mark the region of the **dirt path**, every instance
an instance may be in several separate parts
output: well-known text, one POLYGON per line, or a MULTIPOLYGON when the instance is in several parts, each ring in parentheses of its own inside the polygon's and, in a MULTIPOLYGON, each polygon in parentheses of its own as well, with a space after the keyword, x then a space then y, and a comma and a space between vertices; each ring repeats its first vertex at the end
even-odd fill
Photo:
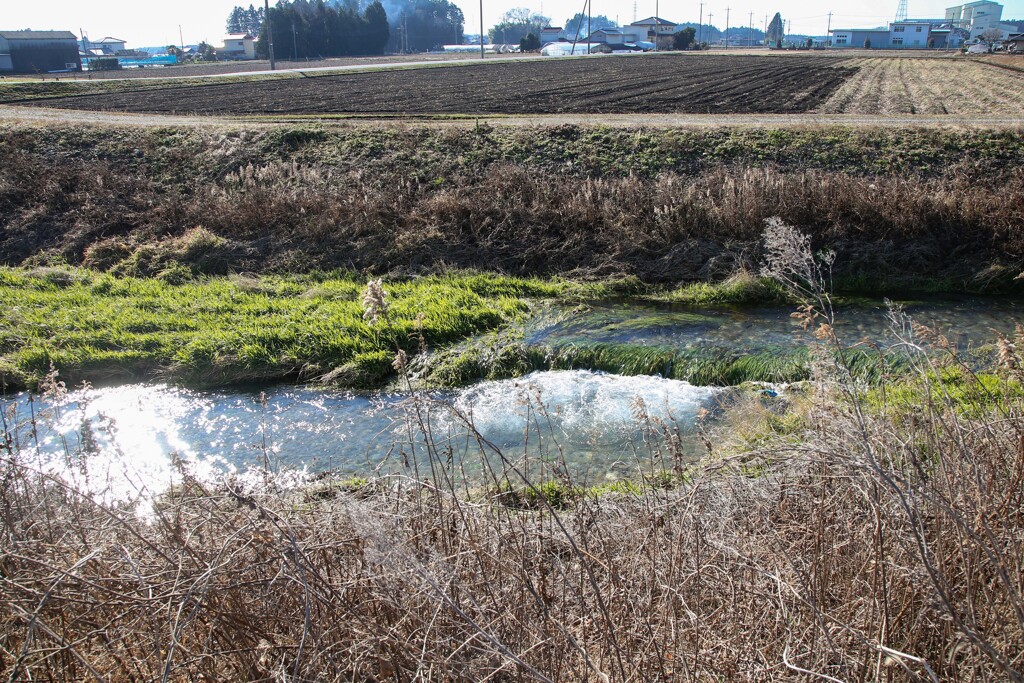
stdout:
POLYGON ((108 125, 122 126, 245 127, 261 127, 304 124, 317 125, 418 125, 445 127, 469 127, 485 122, 493 125, 532 126, 570 124, 621 127, 797 127, 838 125, 860 127, 952 127, 975 128, 1024 128, 1024 112, 1001 116, 919 115, 825 114, 765 115, 643 114, 485 116, 461 118, 399 117, 326 117, 304 116, 256 117, 227 117, 137 114, 83 111, 0 105, 0 122, 108 125))

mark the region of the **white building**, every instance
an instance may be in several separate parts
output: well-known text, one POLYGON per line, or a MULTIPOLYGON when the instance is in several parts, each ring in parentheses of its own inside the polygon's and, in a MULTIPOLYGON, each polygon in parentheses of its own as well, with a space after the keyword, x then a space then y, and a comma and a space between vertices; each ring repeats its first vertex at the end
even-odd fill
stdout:
POLYGON ((673 36, 677 29, 677 24, 658 17, 649 17, 649 18, 634 22, 622 29, 627 38, 627 42, 635 42, 648 41, 657 44, 659 49, 671 49, 673 41, 673 36))
POLYGON ((255 41, 254 37, 246 33, 241 33, 237 34, 229 34, 224 37, 224 45, 217 50, 218 58, 230 60, 251 60, 255 59, 255 41))
POLYGON ((928 48, 931 26, 930 22, 909 20, 890 23, 889 29, 889 47, 896 48, 928 48))
POLYGON ((540 32, 539 39, 542 46, 559 40, 564 37, 564 31, 562 27, 543 27, 540 32))
POLYGON ((947 8, 946 13, 946 20, 955 28, 960 28, 970 31, 970 39, 976 39, 987 31, 995 29, 1000 31, 1004 40, 1009 34, 1016 32, 1016 26, 1012 24, 1001 24, 1003 5, 991 0, 979 0, 974 2, 947 8))
POLYGON ((595 43, 616 44, 622 44, 626 42, 622 29, 618 28, 603 28, 594 31, 590 36, 590 41, 595 43))
POLYGON ((126 41, 108 36, 100 40, 96 41, 92 41, 86 38, 83 39, 83 48, 96 54, 96 50, 101 51, 103 55, 115 56, 120 52, 126 52, 126 41))

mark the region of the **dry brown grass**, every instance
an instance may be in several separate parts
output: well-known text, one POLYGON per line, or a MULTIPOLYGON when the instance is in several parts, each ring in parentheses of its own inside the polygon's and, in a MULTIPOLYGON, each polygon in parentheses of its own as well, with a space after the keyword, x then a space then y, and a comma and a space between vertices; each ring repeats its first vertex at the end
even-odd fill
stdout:
POLYGON ((853 59, 849 64, 860 68, 859 72, 845 82, 819 110, 824 113, 899 115, 904 114, 939 114, 970 115, 1017 114, 1024 109, 1024 75, 971 60, 955 58, 943 59, 881 56, 853 59))
POLYGON ((580 178, 515 163, 493 163, 482 173, 458 169, 439 179, 398 164, 366 170, 289 159, 241 166, 205 183, 185 178, 169 181, 99 161, 45 162, 20 152, 8 155, 0 179, 0 205, 7 213, 0 235, 4 261, 11 264, 54 259, 132 274, 160 273, 174 259, 206 274, 344 268, 381 272, 487 267, 518 274, 630 274, 653 281, 724 277, 755 256, 763 220, 777 215, 810 231, 818 244, 832 244, 850 254, 843 274, 874 273, 889 276, 946 277, 965 282, 994 263, 1008 271, 1024 269, 1024 243, 1016 226, 1024 224, 1024 172, 1014 167, 980 179, 976 169, 950 165, 934 178, 891 173, 872 175, 817 169, 801 170, 763 163, 709 164, 695 174, 666 172, 652 178, 635 175, 580 178), (201 225, 207 240, 195 246, 186 236, 201 225))

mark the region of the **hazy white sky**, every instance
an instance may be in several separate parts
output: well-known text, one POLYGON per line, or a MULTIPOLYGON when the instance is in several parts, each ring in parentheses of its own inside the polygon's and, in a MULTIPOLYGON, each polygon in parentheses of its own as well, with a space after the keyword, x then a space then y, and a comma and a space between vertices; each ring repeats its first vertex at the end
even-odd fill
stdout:
MULTIPOLYGON (((164 3, 133 0, 100 0, 92 2, 77 0, 50 0, 44 3, 25 0, 1 0, 0 29, 69 30, 77 34, 83 29, 93 40, 111 36, 127 40, 129 47, 179 44, 179 24, 186 45, 204 40, 214 44, 221 42, 227 17, 234 5, 248 5, 251 0, 176 0, 164 3)), ((764 17, 779 12, 791 22, 792 33, 824 34, 828 25, 827 13, 832 12, 832 28, 874 26, 893 20, 899 0, 772 0, 768 2, 753 0, 711 0, 703 6, 704 19, 720 28, 725 28, 726 8, 731 7, 729 26, 747 26, 752 12, 754 26, 763 28, 764 17)), ((675 22, 698 21, 700 4, 692 0, 592 0, 592 14, 604 14, 625 24, 633 21, 634 9, 639 19, 658 13, 662 17, 675 22)), ((583 8, 585 0, 484 0, 484 22, 487 29, 510 7, 528 7, 550 17, 557 26, 583 8)), ((954 0, 908 0, 910 17, 942 17, 946 6, 954 4, 954 0)), ((455 0, 466 16, 466 33, 476 33, 479 29, 479 0, 455 0)), ((1004 1, 1003 19, 1024 19, 1024 0, 1004 1)))

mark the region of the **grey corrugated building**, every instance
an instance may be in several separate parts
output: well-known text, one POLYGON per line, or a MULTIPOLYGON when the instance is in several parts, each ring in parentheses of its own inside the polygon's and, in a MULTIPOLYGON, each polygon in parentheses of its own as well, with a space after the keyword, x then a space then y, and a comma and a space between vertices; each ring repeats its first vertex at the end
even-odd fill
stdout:
POLYGON ((81 63, 76 35, 68 31, 0 31, 0 72, 30 74, 81 70, 81 63))

